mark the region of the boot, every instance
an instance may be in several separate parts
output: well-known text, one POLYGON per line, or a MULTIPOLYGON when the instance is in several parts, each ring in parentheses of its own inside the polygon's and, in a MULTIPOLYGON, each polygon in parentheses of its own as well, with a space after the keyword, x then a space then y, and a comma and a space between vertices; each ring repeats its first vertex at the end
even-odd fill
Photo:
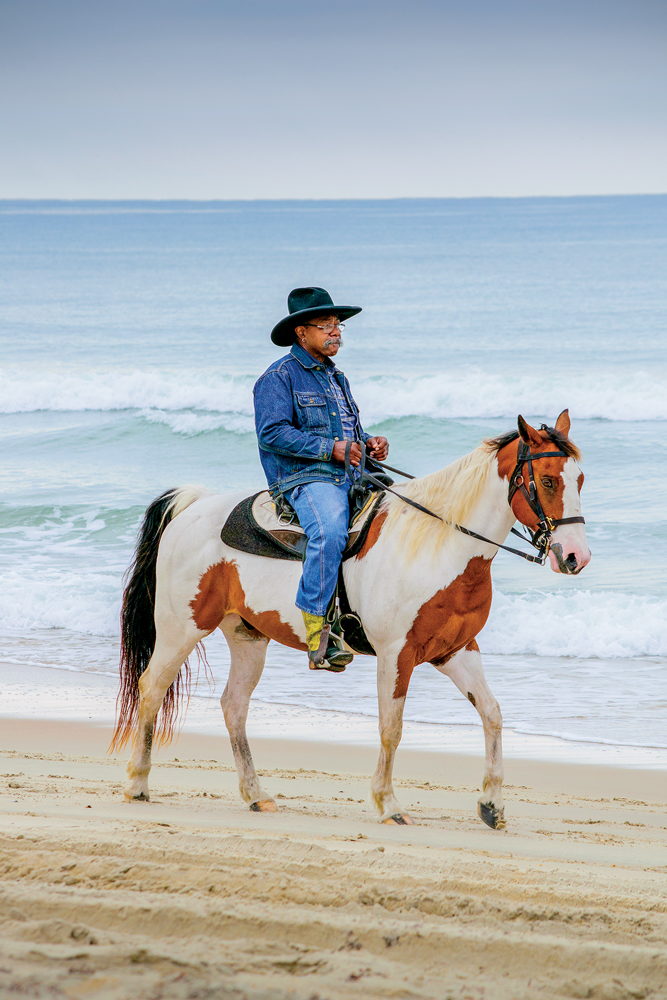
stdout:
POLYGON ((342 672, 347 664, 353 659, 353 655, 344 649, 341 639, 336 635, 331 633, 331 628, 326 622, 325 616, 317 615, 308 612, 302 611, 306 630, 309 664, 310 669, 325 669, 334 672, 342 672))

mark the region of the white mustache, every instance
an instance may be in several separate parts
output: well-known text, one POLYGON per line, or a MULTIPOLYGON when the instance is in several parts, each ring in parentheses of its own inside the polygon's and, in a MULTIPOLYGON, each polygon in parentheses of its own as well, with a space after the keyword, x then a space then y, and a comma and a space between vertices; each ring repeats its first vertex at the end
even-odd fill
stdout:
POLYGON ((327 338, 324 343, 324 347, 335 345, 342 347, 344 342, 342 337, 338 338, 327 338))

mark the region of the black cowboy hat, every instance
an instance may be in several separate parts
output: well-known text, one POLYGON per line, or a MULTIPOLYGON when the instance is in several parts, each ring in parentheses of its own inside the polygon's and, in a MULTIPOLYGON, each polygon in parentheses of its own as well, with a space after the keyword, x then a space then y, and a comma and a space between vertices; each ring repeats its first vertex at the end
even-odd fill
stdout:
POLYGON ((292 290, 288 296, 288 303, 289 315, 279 322, 272 331, 271 340, 276 344, 282 346, 289 346, 295 341, 295 327, 301 324, 305 320, 325 315, 336 315, 341 321, 356 315, 361 311, 361 307, 351 306, 335 306, 327 290, 317 287, 306 287, 292 290))

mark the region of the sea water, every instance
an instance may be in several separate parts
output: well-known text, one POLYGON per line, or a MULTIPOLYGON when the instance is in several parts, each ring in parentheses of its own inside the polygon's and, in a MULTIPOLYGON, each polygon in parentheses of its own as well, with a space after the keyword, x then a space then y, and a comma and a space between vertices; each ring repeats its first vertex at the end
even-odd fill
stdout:
MULTIPOLYGON (((363 312, 349 322, 337 362, 349 377, 367 429, 390 438, 390 462, 417 475, 433 471, 515 425, 517 414, 549 424, 568 406, 586 477, 582 497, 593 561, 579 577, 563 577, 502 552, 494 561, 495 596, 490 618, 479 638, 491 687, 501 703, 508 731, 566 740, 575 756, 591 743, 612 748, 642 748, 667 765, 667 366, 664 323, 667 298, 667 196, 302 202, 1 202, 0 212, 0 663, 47 668, 57 685, 62 670, 115 676, 118 656, 118 614, 122 582, 145 506, 167 488, 194 481, 215 490, 255 490, 263 485, 253 429, 251 385, 280 352, 269 340, 270 329, 286 312, 286 294, 293 286, 315 284, 327 287, 339 304, 362 305, 363 312)), ((272 643, 256 698, 279 719, 282 704, 341 713, 350 723, 376 712, 373 658, 359 656, 343 675, 307 672, 302 655, 272 643)), ((478 723, 475 712, 450 683, 426 664, 414 672, 405 717, 446 738, 478 723)), ((216 699, 224 685, 229 656, 220 633, 206 642, 214 680, 197 688, 199 698, 216 699)))

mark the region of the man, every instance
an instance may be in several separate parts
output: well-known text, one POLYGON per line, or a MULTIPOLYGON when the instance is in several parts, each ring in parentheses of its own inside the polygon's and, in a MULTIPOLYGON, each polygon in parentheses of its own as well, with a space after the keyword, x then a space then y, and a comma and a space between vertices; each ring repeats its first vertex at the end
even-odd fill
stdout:
POLYGON ((383 461, 389 452, 387 438, 365 434, 347 379, 332 361, 342 344, 343 321, 361 312, 360 306, 336 306, 325 288, 311 287, 294 289, 288 296, 288 315, 275 326, 270 336, 275 345, 291 346, 291 352, 271 365, 254 386, 256 428, 262 465, 273 497, 283 496, 294 509, 307 537, 307 549, 296 602, 305 620, 310 669, 344 670, 352 657, 324 620, 335 588, 348 532, 349 508, 348 494, 365 446, 371 457, 383 461), (345 460, 347 446, 353 471, 347 474, 345 460))

